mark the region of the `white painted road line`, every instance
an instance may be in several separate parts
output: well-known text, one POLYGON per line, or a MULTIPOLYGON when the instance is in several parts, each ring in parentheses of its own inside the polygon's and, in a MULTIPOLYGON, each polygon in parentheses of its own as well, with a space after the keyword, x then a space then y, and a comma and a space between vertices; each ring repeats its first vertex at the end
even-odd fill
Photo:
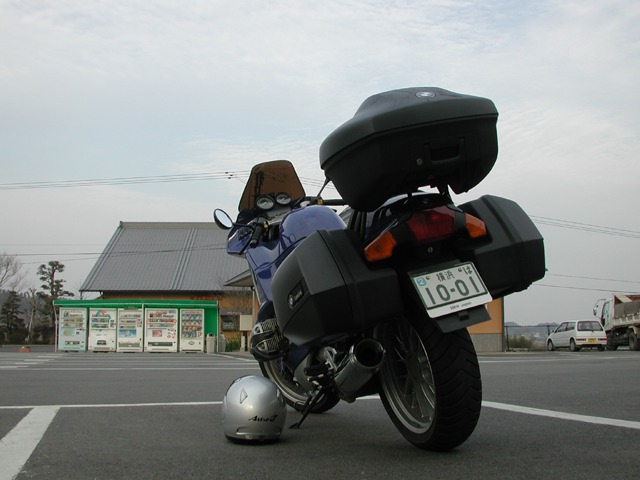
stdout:
MULTIPOLYGON (((483 401, 482 406, 486 408, 490 408, 517 413, 595 424, 634 429, 640 430, 640 422, 577 414, 502 403, 483 401)), ((56 405, 12 405, 0 406, 0 410, 20 410, 29 409, 33 411, 39 410, 56 412, 62 408, 120 408, 143 407, 200 406, 212 406, 221 405, 223 401, 193 401, 189 402, 169 402, 102 404, 78 404, 56 405)), ((359 398, 358 400, 380 400, 379 395, 375 394, 359 398)), ((13 431, 0 441, 0 460, 3 453, 2 444, 13 431)))
MULTIPOLYGON (((640 422, 577 414, 520 406, 494 402, 482 401, 482 407, 502 410, 525 414, 580 422, 587 423, 635 429, 640 429, 640 422)), ((380 399, 379 395, 372 395, 359 398, 359 400, 367 400, 380 399)))
POLYGON ((120 408, 143 407, 154 407, 177 406, 202 406, 221 405, 223 401, 196 401, 192 402, 182 402, 160 403, 150 403, 106 404, 78 404, 56 405, 34 406, 35 405, 5 406, 0 406, 0 410, 30 409, 43 408, 53 408, 57 409, 64 408, 120 408))
POLYGON ((562 412, 555 411, 500 403, 483 401, 481 406, 485 407, 525 414, 541 416, 552 418, 602 425, 636 429, 640 430, 640 422, 615 419, 562 412))
MULTIPOLYGON (((200 402, 145 403, 131 404, 89 404, 34 406, 0 406, 0 410, 17 409, 28 409, 32 410, 0 441, 0 480, 12 480, 17 476, 39 443, 58 412, 62 408, 107 408, 140 407, 183 406, 207 406, 220 405, 222 401, 204 401, 200 402)), ((640 430, 640 422, 615 419, 568 413, 501 403, 482 401, 483 407, 524 414, 602 425, 635 429, 640 430)), ((379 400, 378 394, 360 398, 360 400, 379 400)))
POLYGON ((27 461, 40 441, 59 410, 59 407, 34 407, 0 442, 0 480, 11 480, 20 473, 22 467, 27 461))
POLYGON ((250 370, 252 371, 260 368, 257 364, 254 366, 243 364, 241 366, 219 367, 130 367, 52 367, 25 365, 2 366, 1 369, 12 369, 21 368, 30 371, 98 371, 172 371, 195 370, 207 370, 211 371, 230 370, 234 371, 241 370, 250 370))

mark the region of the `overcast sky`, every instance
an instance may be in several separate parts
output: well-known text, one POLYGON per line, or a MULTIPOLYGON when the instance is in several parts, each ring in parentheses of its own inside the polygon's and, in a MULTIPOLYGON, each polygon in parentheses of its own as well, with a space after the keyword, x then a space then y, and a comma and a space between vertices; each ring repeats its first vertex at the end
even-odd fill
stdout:
POLYGON ((292 161, 312 194, 323 175, 318 163, 318 147, 325 136, 351 116, 366 97, 386 90, 414 86, 434 86, 493 99, 500 113, 498 125, 500 153, 494 170, 479 186, 455 200, 461 202, 489 193, 515 199, 535 220, 545 239, 548 275, 527 291, 506 298, 506 320, 526 324, 590 317, 593 303, 613 291, 640 291, 640 91, 640 4, 637 0, 463 1, 215 1, 128 0, 107 2, 84 0, 0 1, 0 252, 20 256, 31 284, 37 287, 36 266, 53 259, 65 263, 67 288, 77 290, 121 221, 210 221, 213 209, 220 206, 235 215, 245 173, 257 162, 285 158, 292 161), (18 183, 208 174, 232 172, 231 178, 159 183, 46 188, 12 188, 18 183))

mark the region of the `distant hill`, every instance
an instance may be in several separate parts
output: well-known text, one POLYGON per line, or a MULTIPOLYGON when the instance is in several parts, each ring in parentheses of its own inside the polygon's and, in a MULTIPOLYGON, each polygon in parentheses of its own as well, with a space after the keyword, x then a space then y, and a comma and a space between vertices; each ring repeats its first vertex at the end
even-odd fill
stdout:
POLYGON ((504 326, 507 327, 531 328, 540 327, 551 327, 556 328, 559 324, 556 322, 546 322, 540 323, 536 325, 519 325, 518 323, 514 322, 505 322, 504 326))

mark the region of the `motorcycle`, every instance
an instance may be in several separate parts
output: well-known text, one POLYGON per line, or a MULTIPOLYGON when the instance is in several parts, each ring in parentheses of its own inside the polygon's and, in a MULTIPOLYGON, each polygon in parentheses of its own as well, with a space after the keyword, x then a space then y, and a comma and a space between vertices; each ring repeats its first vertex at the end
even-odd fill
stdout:
POLYGON ((464 193, 478 184, 490 172, 497 158, 497 110, 491 100, 431 87, 393 90, 368 97, 352 118, 332 132, 320 145, 320 165, 327 179, 317 196, 307 196, 292 164, 284 159, 254 165, 242 196, 235 222, 221 209, 213 212, 218 227, 228 229, 227 253, 246 257, 260 306, 251 336, 251 350, 263 373, 277 385, 289 405, 302 413, 294 428, 298 428, 310 413, 326 412, 341 400, 352 402, 365 395, 378 394, 395 426, 409 442, 422 449, 444 451, 460 445, 473 433, 479 418, 482 399, 481 372, 468 327, 490 319, 485 305, 492 300, 527 288, 545 274, 543 238, 525 212, 514 201, 490 195, 456 206, 449 192, 464 193), (324 199, 321 192, 332 181, 341 199, 324 199))

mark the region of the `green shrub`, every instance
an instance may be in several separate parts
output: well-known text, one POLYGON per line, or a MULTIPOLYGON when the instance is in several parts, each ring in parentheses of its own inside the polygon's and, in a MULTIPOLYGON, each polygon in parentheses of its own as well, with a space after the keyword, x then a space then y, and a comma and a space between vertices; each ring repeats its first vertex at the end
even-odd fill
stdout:
POLYGON ((510 349, 525 349, 532 350, 534 346, 534 342, 532 338, 527 337, 523 336, 510 336, 505 342, 505 347, 508 347, 510 349))
POLYGON ((19 329, 8 335, 8 341, 7 343, 16 345, 20 345, 25 343, 25 338, 26 340, 27 333, 26 329, 19 329))
POLYGON ((234 339, 230 339, 232 340, 228 340, 226 346, 225 351, 227 352, 231 352, 240 350, 241 343, 240 340, 234 339))

